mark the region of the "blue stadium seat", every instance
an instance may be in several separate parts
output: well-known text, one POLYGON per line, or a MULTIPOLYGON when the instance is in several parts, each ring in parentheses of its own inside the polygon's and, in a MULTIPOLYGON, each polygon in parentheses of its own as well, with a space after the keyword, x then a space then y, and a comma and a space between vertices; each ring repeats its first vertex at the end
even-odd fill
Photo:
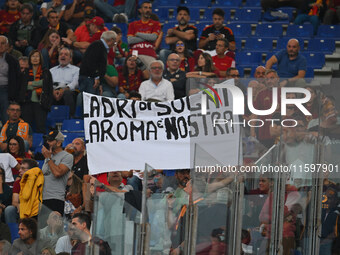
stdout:
POLYGON ((236 62, 237 66, 248 67, 250 67, 254 65, 261 65, 262 63, 262 54, 259 52, 240 52, 236 54, 236 62))
POLYGON ((296 38, 303 38, 310 39, 312 36, 313 38, 314 31, 313 33, 313 28, 312 24, 306 24, 302 25, 290 25, 288 26, 286 35, 287 37, 296 38))
POLYGON ((317 37, 320 38, 331 38, 335 39, 340 40, 340 26, 338 25, 320 25, 318 29, 317 37))
POLYGON ((216 8, 220 6, 229 7, 240 7, 242 4, 242 0, 231 0, 227 1, 223 0, 216 0, 214 6, 214 8, 216 8))
POLYGON ((258 23, 259 20, 261 20, 261 9, 254 9, 247 8, 243 9, 237 9, 235 15, 233 22, 247 23, 251 22, 254 23, 258 23))
POLYGON ((227 26, 232 30, 235 37, 236 38, 249 38, 247 37, 251 35, 251 24, 240 24, 232 23, 227 26))
MULTIPOLYGON (((292 38, 290 37, 282 37, 284 38, 280 38, 277 42, 276 50, 286 49, 288 41, 292 38)), ((299 42, 299 44, 302 51, 304 48, 304 40, 301 38, 296 38, 299 42)))
POLYGON ((35 151, 36 148, 41 148, 41 147, 43 144, 43 134, 39 133, 33 133, 32 136, 32 141, 33 139, 32 146, 32 151, 35 151))
POLYGON ((154 9, 156 7, 172 7, 180 5, 181 0, 156 0, 158 1, 153 1, 153 5, 154 9))
POLYGON ((38 164, 40 169, 42 169, 44 162, 44 160, 37 160, 38 164))
POLYGON ((242 49, 242 40, 241 39, 237 37, 236 39, 235 37, 236 49, 237 51, 241 51, 242 49))
POLYGON ((277 37, 281 37, 283 33, 283 29, 281 24, 277 24, 274 23, 270 24, 261 24, 257 25, 255 33, 256 36, 261 37, 272 37, 270 38, 277 37))
POLYGON ((261 1, 257 0, 247 0, 245 6, 245 7, 249 8, 247 7, 261 7, 261 1))
POLYGON ((244 76, 244 68, 240 67, 237 68, 237 69, 239 72, 240 78, 243 78, 244 76))
POLYGON ((323 53, 317 52, 311 53, 303 52, 305 53, 301 53, 306 57, 307 63, 307 67, 310 68, 316 69, 320 69, 324 66, 325 62, 325 56, 323 53))
POLYGON ((84 132, 84 120, 80 119, 67 119, 69 120, 64 120, 62 126, 62 132, 66 131, 67 132, 84 132))
POLYGON ((328 54, 330 54, 334 52, 335 48, 335 41, 331 39, 319 39, 315 38, 308 41, 308 45, 307 50, 309 51, 322 52, 328 54))
POLYGON ((168 20, 169 16, 169 9, 166 7, 155 7, 157 8, 153 8, 153 13, 155 13, 158 17, 160 21, 161 22, 165 22, 163 21, 168 20))
POLYGON ((210 6, 211 6, 211 0, 186 0, 183 2, 185 3, 180 5, 184 5, 188 7, 189 8, 193 6, 197 7, 201 7, 206 8, 210 6))
MULTIPOLYGON (((194 8, 190 7, 190 22, 192 23, 200 20, 200 8, 194 8)), ((177 13, 174 15, 176 18, 177 13)))
POLYGON ((85 137, 85 136, 83 132, 63 132, 64 136, 63 148, 64 147, 66 147, 69 143, 73 143, 71 142, 76 138, 80 138, 84 139, 85 137))
POLYGON ((48 113, 47 120, 50 120, 56 123, 62 123, 64 119, 69 119, 69 113, 70 111, 69 106, 63 105, 54 105, 51 107, 51 111, 48 113))
POLYGON ((82 106, 76 106, 75 114, 75 118, 83 118, 83 113, 82 106))
POLYGON ((264 52, 272 51, 273 46, 273 42, 271 38, 248 38, 246 41, 245 46, 245 50, 250 51, 255 51, 264 52))

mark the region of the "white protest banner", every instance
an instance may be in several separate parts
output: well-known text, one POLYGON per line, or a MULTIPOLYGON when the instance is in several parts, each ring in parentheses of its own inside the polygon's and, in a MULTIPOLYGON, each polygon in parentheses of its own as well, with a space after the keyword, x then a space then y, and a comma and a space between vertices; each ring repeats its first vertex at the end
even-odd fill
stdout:
MULTIPOLYGON (((147 102, 110 98, 84 93, 84 116, 85 134, 87 145, 88 165, 91 174, 113 171, 117 171, 135 169, 144 170, 146 163, 156 169, 179 169, 193 167, 192 157, 193 151, 192 143, 207 141, 205 149, 212 153, 222 145, 224 150, 217 152, 218 157, 223 159, 222 163, 237 164, 238 154, 238 143, 239 135, 238 130, 231 129, 226 125, 222 127, 212 127, 212 118, 217 115, 232 118, 232 113, 229 104, 219 109, 215 109, 216 113, 210 113, 205 116, 200 115, 200 108, 201 93, 188 97, 168 102, 147 102)), ((229 102, 226 97, 225 102, 229 102)))

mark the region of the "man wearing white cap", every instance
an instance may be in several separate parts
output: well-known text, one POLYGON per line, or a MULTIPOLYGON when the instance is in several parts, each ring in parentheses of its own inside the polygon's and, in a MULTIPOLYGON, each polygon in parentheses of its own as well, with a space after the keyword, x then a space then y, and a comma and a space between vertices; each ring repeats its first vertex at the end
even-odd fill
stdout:
POLYGON ((44 205, 53 211, 58 211, 62 216, 64 213, 65 193, 68 177, 69 172, 73 165, 73 156, 62 149, 62 144, 64 140, 64 135, 56 130, 51 132, 43 138, 46 140, 42 149, 42 153, 45 158, 44 164, 42 169, 44 176, 43 201, 43 205, 44 205))

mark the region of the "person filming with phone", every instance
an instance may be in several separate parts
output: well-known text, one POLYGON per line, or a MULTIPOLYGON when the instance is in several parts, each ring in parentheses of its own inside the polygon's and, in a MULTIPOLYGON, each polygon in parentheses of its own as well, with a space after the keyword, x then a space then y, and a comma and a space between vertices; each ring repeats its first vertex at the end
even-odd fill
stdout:
POLYGON ((234 35, 231 29, 225 26, 224 25, 224 17, 225 13, 222 9, 218 8, 217 8, 213 10, 212 16, 213 24, 205 27, 201 35, 198 46, 200 50, 201 49, 211 51, 215 50, 216 46, 217 40, 222 39, 227 39, 229 43, 229 50, 234 51, 236 48, 234 35))
MULTIPOLYGON (((69 172, 73 165, 73 156, 67 152, 63 150, 62 145, 64 139, 64 135, 60 132, 58 130, 54 130, 44 137, 44 144, 42 148, 42 153, 45 159, 42 169, 43 174, 45 179, 43 191, 43 204, 51 210, 59 212, 62 217, 64 213, 65 193, 69 172)), ((44 212, 46 213, 41 213, 42 216, 48 216, 49 212, 44 212)), ((42 210, 46 210, 43 206, 42 210)), ((40 222, 46 222, 45 220, 40 222)))

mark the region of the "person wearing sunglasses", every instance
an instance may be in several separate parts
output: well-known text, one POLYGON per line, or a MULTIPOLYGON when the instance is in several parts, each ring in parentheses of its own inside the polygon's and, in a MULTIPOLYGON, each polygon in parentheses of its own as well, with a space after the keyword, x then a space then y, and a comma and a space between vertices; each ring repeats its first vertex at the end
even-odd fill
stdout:
POLYGON ((1 130, 0 137, 0 147, 1 151, 6 151, 8 147, 8 143, 11 137, 18 136, 19 136, 24 139, 25 146, 25 150, 28 151, 28 148, 32 146, 33 139, 32 136, 33 132, 32 129, 29 124, 22 119, 20 118, 21 112, 21 106, 17 103, 13 101, 8 104, 9 105, 7 109, 8 120, 4 125, 1 130))
POLYGON ((176 43, 176 48, 174 49, 174 53, 177 53, 179 56, 181 60, 179 69, 186 72, 190 72, 194 71, 195 65, 195 60, 190 54, 184 41, 182 40, 178 40, 176 43))
POLYGON ((177 17, 178 25, 172 28, 169 28, 166 32, 165 43, 171 46, 169 50, 163 48, 160 52, 160 59, 165 63, 166 63, 168 55, 175 50, 176 46, 178 40, 182 40, 187 46, 187 49, 192 53, 197 49, 197 45, 198 29, 194 26, 188 24, 190 20, 190 10, 185 6, 179 6, 177 9, 177 17))

